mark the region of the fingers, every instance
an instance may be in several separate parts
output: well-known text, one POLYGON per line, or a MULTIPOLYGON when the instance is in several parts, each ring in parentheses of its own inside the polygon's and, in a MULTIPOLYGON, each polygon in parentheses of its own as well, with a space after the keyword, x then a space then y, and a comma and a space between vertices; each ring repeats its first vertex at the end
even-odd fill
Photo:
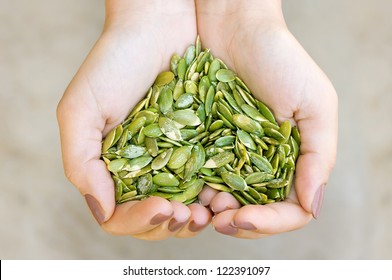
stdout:
POLYGON ((183 238, 187 238, 195 236, 201 231, 207 227, 210 222, 212 217, 211 213, 208 209, 201 205, 196 203, 193 203, 188 206, 191 212, 191 216, 189 220, 189 223, 180 230, 176 235, 176 237, 183 238))
POLYGON ((201 205, 206 206, 210 205, 211 200, 213 199, 218 192, 218 191, 206 185, 205 185, 202 191, 201 192, 198 196, 199 201, 201 205))
POLYGON ((240 203, 230 194, 226 192, 220 192, 208 186, 205 186, 202 191, 199 195, 199 201, 201 205, 205 206, 209 206, 210 208, 214 213, 218 213, 229 209, 236 209, 241 207, 240 203))
POLYGON ((229 193, 225 192, 219 192, 212 200, 210 204, 210 208, 214 213, 218 213, 231 209, 237 209, 241 207, 241 205, 235 197, 229 193))
POLYGON ((302 227, 308 223, 311 219, 311 215, 302 209, 301 205, 289 202, 281 202, 265 205, 251 205, 245 206, 237 210, 228 210, 217 214, 213 220, 213 227, 219 232, 223 234, 241 238, 258 238, 294 230, 302 227))
MULTIPOLYGON (((192 204, 188 206, 178 202, 174 201, 171 202, 173 209, 173 214, 171 218, 166 220, 157 226, 150 230, 136 234, 131 235, 134 237, 145 240, 162 240, 173 236, 181 238, 189 238, 195 236, 200 232, 206 227, 207 227, 211 220, 211 215, 210 211, 206 208, 199 204, 192 204)), ((148 224, 145 228, 149 228, 148 224)))
POLYGON ((128 202, 117 206, 111 218, 106 222, 102 224, 102 228, 109 233, 116 235, 134 235, 152 230, 164 222, 167 221, 173 217, 174 213, 173 205, 165 199, 157 197, 150 197, 142 201, 128 202))
POLYGON ((199 204, 192 204, 188 206, 176 201, 170 202, 165 199, 157 197, 151 197, 145 200, 125 203, 117 206, 113 216, 101 226, 106 231, 115 235, 131 235, 136 238, 146 240, 162 240, 172 236, 183 238, 192 237, 196 235, 206 227, 207 227, 211 220, 211 214, 208 209, 199 204))
POLYGON ((233 225, 233 220, 238 210, 227 210, 215 216, 212 223, 215 230, 220 233, 222 234, 231 236, 239 238, 252 239, 260 238, 268 235, 264 234, 260 234, 260 233, 248 230, 244 230, 237 227, 233 225))
POLYGON ((172 218, 165 221, 153 229, 149 231, 138 234, 132 236, 139 239, 148 240, 162 240, 175 235, 179 230, 187 224, 190 218, 191 214, 191 210, 185 205, 181 203, 176 201, 172 201, 173 214, 172 218))

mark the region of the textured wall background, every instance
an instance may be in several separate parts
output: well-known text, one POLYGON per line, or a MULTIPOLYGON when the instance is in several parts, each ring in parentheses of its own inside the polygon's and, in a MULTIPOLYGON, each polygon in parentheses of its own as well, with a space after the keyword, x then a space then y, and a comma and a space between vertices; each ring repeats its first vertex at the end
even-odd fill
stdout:
POLYGON ((340 117, 338 157, 336 166, 329 182, 321 215, 317 221, 313 221, 303 229, 259 240, 239 240, 217 234, 210 228, 195 238, 186 240, 172 239, 160 242, 146 242, 127 237, 113 237, 100 230, 88 212, 83 199, 63 175, 58 131, 55 113, 57 103, 70 80, 99 35, 104 17, 104 1, 17 0, 13 1, 0 0, 0 240, 0 259, 9 259, 236 259, 392 259, 392 184, 390 179, 392 168, 392 128, 390 124, 392 108, 392 22, 390 18, 392 2, 385 0, 312 1, 308 0, 283 1, 288 26, 305 48, 332 80, 339 95, 340 117))

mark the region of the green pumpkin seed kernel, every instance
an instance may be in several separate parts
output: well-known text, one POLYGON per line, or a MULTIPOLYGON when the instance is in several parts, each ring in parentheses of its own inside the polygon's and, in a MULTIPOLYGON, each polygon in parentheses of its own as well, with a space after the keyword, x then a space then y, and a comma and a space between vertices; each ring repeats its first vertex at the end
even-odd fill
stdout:
POLYGON ((170 83, 174 79, 174 75, 173 72, 167 71, 168 72, 163 72, 158 75, 156 79, 154 84, 158 86, 163 86, 170 83))

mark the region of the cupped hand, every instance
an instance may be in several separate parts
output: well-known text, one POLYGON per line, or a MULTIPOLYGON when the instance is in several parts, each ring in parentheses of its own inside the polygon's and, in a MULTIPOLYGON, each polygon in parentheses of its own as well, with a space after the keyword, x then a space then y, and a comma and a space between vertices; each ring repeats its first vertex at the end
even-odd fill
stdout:
POLYGON ((66 176, 78 189, 84 197, 94 216, 103 229, 113 234, 134 236, 138 238, 153 240, 164 239, 171 236, 186 237, 193 236, 209 224, 211 217, 209 210, 202 206, 194 204, 188 207, 180 203, 170 202, 162 198, 152 197, 140 202, 129 202, 116 206, 114 198, 114 184, 104 162, 100 159, 102 138, 113 128, 124 120, 133 106, 145 95, 158 73, 168 68, 171 56, 175 53, 182 54, 188 45, 194 42, 197 33, 194 2, 178 0, 168 1, 116 1, 106 0, 106 19, 104 29, 100 37, 68 87, 57 108, 57 115, 59 124, 64 167, 66 176))
POLYGON ((329 80, 288 30, 282 14, 281 1, 248 1, 244 6, 243 1, 205 0, 196 0, 196 7, 199 33, 204 46, 211 49, 214 56, 221 58, 248 86, 254 95, 268 105, 272 110, 278 122, 289 120, 293 125, 297 125, 301 134, 301 144, 295 179, 291 194, 285 201, 266 205, 251 205, 243 207, 228 193, 218 192, 206 187, 199 197, 202 204, 210 207, 215 214, 213 225, 218 232, 242 238, 256 238, 297 229, 307 224, 313 217, 317 218, 320 211, 324 190, 335 161, 337 142, 337 97, 334 89, 329 80))

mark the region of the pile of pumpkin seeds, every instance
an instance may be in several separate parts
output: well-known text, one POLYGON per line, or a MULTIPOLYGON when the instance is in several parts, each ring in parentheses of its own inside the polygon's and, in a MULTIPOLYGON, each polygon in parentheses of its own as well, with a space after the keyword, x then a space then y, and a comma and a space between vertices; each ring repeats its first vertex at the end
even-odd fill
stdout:
POLYGON ((288 121, 278 124, 269 108, 254 97, 243 81, 218 58, 214 58, 209 49, 202 50, 199 36, 195 44, 188 47, 183 57, 174 54, 171 59, 170 71, 160 73, 144 99, 139 102, 124 121, 107 134, 102 144, 102 156, 115 183, 115 198, 117 203, 144 199, 150 196, 156 196, 189 204, 195 201, 205 184, 217 190, 231 193, 242 205, 253 204, 265 204, 283 200, 288 196, 292 185, 296 162, 299 152, 300 136, 297 128, 288 121))

